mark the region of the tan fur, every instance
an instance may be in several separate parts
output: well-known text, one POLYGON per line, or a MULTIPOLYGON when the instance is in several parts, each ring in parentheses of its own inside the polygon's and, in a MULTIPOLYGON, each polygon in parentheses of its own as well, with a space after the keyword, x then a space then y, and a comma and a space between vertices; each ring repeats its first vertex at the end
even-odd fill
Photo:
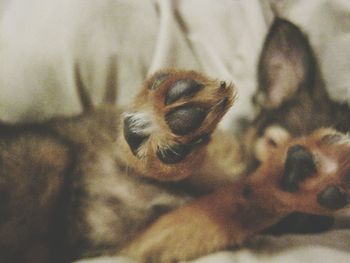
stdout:
POLYGON ((188 205, 162 217, 130 244, 123 252, 142 262, 175 262, 192 259, 199 256, 234 246, 240 246, 252 236, 258 232, 277 222, 292 211, 298 211, 324 215, 332 212, 322 207, 316 202, 315 194, 329 185, 343 185, 346 181, 346 171, 350 165, 346 162, 350 149, 350 144, 339 143, 331 145, 322 143, 322 138, 328 135, 337 134, 333 129, 320 129, 308 137, 295 140, 281 148, 277 154, 272 157, 253 174, 249 177, 244 177, 229 185, 218 189, 211 194, 197 200, 188 205), (318 172, 303 183, 300 191, 296 194, 281 191, 279 184, 283 171, 284 161, 288 147, 297 144, 307 146, 318 158, 318 172), (340 166, 331 173, 324 167, 322 158, 331 158, 340 166))
POLYGON ((230 85, 225 91, 218 93, 218 81, 212 80, 197 72, 191 71, 171 70, 170 77, 159 86, 156 91, 149 90, 149 86, 154 82, 154 76, 170 70, 164 70, 155 74, 146 81, 144 86, 136 97, 135 102, 132 108, 135 111, 148 112, 156 123, 156 127, 147 143, 143 148, 146 148, 141 160, 132 155, 128 147, 122 134, 118 137, 118 143, 122 150, 120 156, 122 160, 130 165, 142 175, 164 181, 174 181, 185 178, 192 175, 192 171, 200 170, 203 164, 207 162, 206 153, 206 149, 200 148, 194 151, 182 162, 174 166, 161 164, 155 154, 158 146, 165 145, 172 142, 183 143, 188 143, 198 134, 212 133, 223 116, 232 105, 235 99, 235 89, 230 85), (191 103, 194 103, 211 107, 210 112, 201 126, 195 133, 191 133, 185 136, 177 136, 170 132, 164 120, 164 115, 176 107, 187 104, 189 99, 181 99, 168 106, 164 106, 164 99, 169 88, 177 79, 194 79, 206 87, 197 93, 191 99, 191 103), (229 102, 224 110, 215 110, 216 105, 224 95, 229 97, 229 102))
POLYGON ((0 157, 4 168, 1 172, 0 193, 5 197, 9 194, 9 206, 4 197, 1 203, 9 218, 0 223, 0 255, 8 261, 36 263, 68 262, 79 257, 110 253, 117 254, 121 253, 143 262, 165 263, 191 259, 232 246, 240 246, 253 235, 275 223, 293 211, 327 214, 333 212, 319 206, 315 199, 318 193, 329 184, 339 184, 342 188, 348 178, 344 176, 348 170, 346 159, 349 153, 349 137, 340 133, 336 141, 323 140, 326 136, 335 134, 334 130, 322 130, 308 137, 292 141, 281 148, 251 176, 238 178, 245 168, 240 144, 229 135, 214 131, 221 118, 233 103, 235 94, 233 86, 210 79, 196 72, 188 71, 167 70, 156 74, 147 81, 132 107, 123 112, 111 106, 105 106, 72 118, 59 118, 39 125, 27 127, 3 125, 1 131, 0 157), (287 149, 294 144, 304 145, 319 158, 317 173, 301 183, 298 193, 285 193, 280 186, 287 149), (205 118, 194 128, 183 135, 175 134, 165 120, 168 112, 181 105, 196 105, 206 110, 205 118), (165 98, 177 80, 194 80, 201 85, 201 89, 179 96, 173 103, 165 104, 165 98), (156 153, 160 150, 176 145, 190 145, 190 151, 181 161, 166 163, 156 153), (127 140, 128 132, 146 134, 147 138, 139 144, 127 140), (136 126, 126 127, 127 116, 132 116, 136 126), (168 74, 166 80, 160 81, 159 74, 168 74), (23 218, 30 224, 19 224, 23 218), (156 81, 157 89, 149 89, 156 81))

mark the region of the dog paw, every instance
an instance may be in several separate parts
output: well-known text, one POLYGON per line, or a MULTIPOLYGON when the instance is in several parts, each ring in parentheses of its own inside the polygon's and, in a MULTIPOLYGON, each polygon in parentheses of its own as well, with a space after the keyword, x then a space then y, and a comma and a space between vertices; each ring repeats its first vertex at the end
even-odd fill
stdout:
POLYGON ((346 207, 350 202, 350 136, 335 131, 331 129, 320 129, 309 136, 298 140, 289 147, 287 151, 285 160, 284 171, 280 181, 280 187, 284 192, 288 192, 285 202, 288 205, 293 205, 296 211, 307 212, 319 214, 329 214, 333 211, 346 207))
POLYGON ((228 84, 223 81, 212 80, 194 71, 165 70, 156 73, 146 81, 144 87, 138 95, 132 108, 124 114, 123 130, 125 139, 133 155, 138 161, 137 167, 149 176, 165 180, 176 180, 186 177, 199 166, 205 155, 204 147, 209 141, 212 133, 223 116, 232 105, 235 97, 235 91, 232 84, 228 84))

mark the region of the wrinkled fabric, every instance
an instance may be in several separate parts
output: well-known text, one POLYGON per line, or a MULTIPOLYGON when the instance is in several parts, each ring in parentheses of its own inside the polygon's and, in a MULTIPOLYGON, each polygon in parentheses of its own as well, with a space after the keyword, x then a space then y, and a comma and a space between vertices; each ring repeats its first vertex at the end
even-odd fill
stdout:
MULTIPOLYGON (((82 111, 74 78, 74 66, 78 65, 86 88, 95 105, 102 104, 107 87, 111 85, 107 73, 113 60, 116 80, 113 84, 118 95, 116 104, 128 106, 140 88, 144 79, 160 68, 175 67, 198 70, 213 77, 233 82, 237 86, 239 98, 236 104, 223 120, 222 127, 228 129, 234 127, 240 118, 250 118, 254 115, 250 99, 256 88, 256 65, 263 41, 273 17, 271 5, 277 14, 294 22, 308 35, 319 62, 328 91, 333 99, 342 102, 350 102, 350 1, 346 0, 264 0, 176 0, 44 0, 0 0, 0 119, 13 122, 23 122, 43 120, 59 115, 72 116, 82 111)), ((213 254, 193 262, 200 263, 235 262, 239 263, 272 262, 350 262, 350 230, 342 229, 318 235, 290 235, 278 237, 261 237, 258 245, 250 248, 213 254)), ((125 258, 104 258, 85 261, 93 263, 104 262, 127 262, 125 258)))
POLYGON ((136 0, 48 0, 44 1, 0 0, 0 90, 0 119, 12 121, 29 121, 45 119, 58 115, 70 115, 79 113, 81 109, 74 81, 73 67, 77 63, 80 67, 84 82, 96 105, 102 102, 108 81, 106 73, 112 59, 116 61, 115 75, 117 79, 115 87, 118 91, 118 104, 128 105, 146 77, 158 69, 166 67, 178 67, 198 70, 211 76, 236 83, 239 93, 239 99, 222 124, 226 128, 234 126, 238 118, 252 117, 252 107, 250 98, 256 87, 256 64, 263 40, 274 15, 269 7, 272 3, 278 15, 289 19, 298 25, 307 33, 319 59, 326 83, 332 98, 341 101, 350 101, 349 89, 350 75, 346 73, 349 67, 350 41, 350 2, 346 0, 328 1, 324 0, 296 1, 222 0, 218 1, 204 0, 152 0, 148 1, 136 0))

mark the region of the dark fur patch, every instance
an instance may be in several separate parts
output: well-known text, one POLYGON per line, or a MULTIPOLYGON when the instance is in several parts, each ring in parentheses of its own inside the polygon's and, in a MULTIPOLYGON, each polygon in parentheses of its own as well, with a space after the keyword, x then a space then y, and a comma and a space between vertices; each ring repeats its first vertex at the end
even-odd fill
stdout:
POLYGON ((248 198, 247 199, 251 197, 253 193, 252 189, 249 185, 245 185, 247 186, 244 186, 242 194, 244 198, 248 198))
POLYGON ((295 212, 290 215, 271 227, 264 231, 269 234, 279 235, 283 233, 310 233, 321 232, 326 230, 332 227, 334 223, 334 218, 329 216, 323 216, 306 214, 295 212))
POLYGON ((284 175, 282 179, 281 186, 284 191, 292 192, 296 192, 299 188, 299 183, 303 181, 307 177, 312 175, 316 171, 316 167, 313 158, 312 154, 304 147, 300 145, 296 145, 291 147, 290 147, 287 154, 287 158, 285 164, 285 168, 284 175))
POLYGON ((7 188, 6 190, 4 187, 0 187, 0 224, 7 221, 9 216, 9 211, 10 194, 10 190, 12 189, 7 188))
POLYGON ((190 98, 204 87, 203 85, 199 83, 192 79, 180 79, 173 84, 168 91, 165 98, 165 105, 168 105, 182 98, 190 98))

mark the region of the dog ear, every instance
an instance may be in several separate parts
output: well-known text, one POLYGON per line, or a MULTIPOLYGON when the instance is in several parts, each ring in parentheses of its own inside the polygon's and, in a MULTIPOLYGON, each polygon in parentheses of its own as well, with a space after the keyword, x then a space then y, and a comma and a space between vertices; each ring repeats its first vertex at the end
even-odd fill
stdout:
POLYGON ((307 39, 298 27, 290 22, 279 18, 276 18, 271 27, 264 44, 260 57, 258 68, 258 75, 259 89, 253 100, 256 104, 263 108, 275 108, 279 106, 284 102, 292 98, 299 89, 312 88, 315 74, 315 60, 309 43, 307 39))

